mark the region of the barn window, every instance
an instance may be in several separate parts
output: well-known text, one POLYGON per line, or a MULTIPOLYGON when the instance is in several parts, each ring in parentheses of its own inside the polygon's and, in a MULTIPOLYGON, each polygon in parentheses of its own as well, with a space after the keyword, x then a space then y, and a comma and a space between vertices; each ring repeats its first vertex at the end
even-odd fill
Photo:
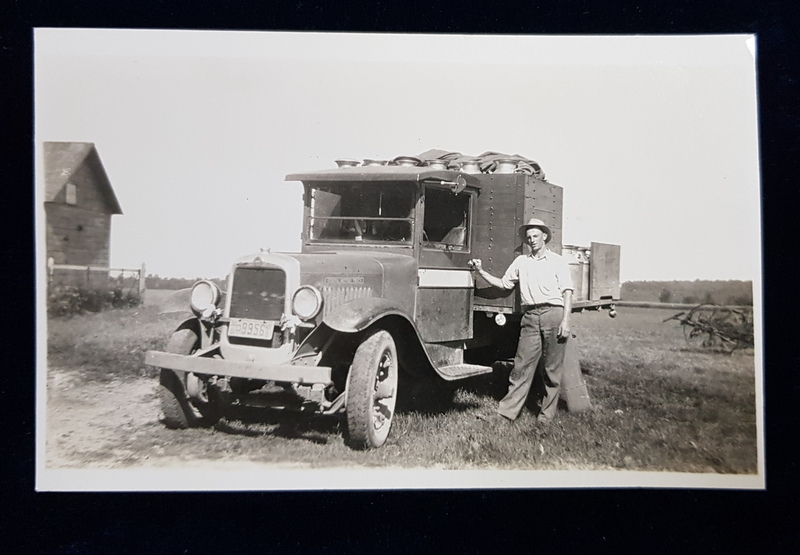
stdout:
POLYGON ((68 182, 66 186, 66 203, 70 205, 77 205, 77 185, 73 182, 68 182))

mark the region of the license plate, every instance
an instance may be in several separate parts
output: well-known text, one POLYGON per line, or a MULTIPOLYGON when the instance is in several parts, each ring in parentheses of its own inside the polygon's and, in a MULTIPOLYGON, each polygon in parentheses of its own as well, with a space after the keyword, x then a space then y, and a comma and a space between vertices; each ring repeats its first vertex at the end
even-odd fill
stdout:
POLYGON ((274 328, 276 324, 272 321, 268 321, 236 318, 230 318, 228 334, 233 336, 254 338, 268 340, 272 339, 274 328))

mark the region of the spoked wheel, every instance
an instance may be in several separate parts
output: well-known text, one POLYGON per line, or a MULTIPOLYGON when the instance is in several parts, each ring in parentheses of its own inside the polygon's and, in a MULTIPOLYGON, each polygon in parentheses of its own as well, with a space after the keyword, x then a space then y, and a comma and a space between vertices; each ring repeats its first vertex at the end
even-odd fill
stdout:
MULTIPOLYGON (((212 425, 218 421, 220 417, 219 405, 214 397, 213 391, 209 391, 207 383, 192 373, 185 372, 162 368, 160 374, 159 397, 162 411, 164 415, 164 423, 168 428, 177 429, 183 429, 194 426, 212 425)), ((177 354, 190 355, 196 351, 200 343, 200 338, 193 329, 180 329, 173 334, 166 348, 166 352, 177 354)))
POLYGON ((348 442, 355 449, 377 448, 384 444, 388 436, 395 410, 398 384, 398 366, 396 348, 392 337, 386 330, 376 330, 367 336, 357 348, 347 382, 346 406, 348 442))

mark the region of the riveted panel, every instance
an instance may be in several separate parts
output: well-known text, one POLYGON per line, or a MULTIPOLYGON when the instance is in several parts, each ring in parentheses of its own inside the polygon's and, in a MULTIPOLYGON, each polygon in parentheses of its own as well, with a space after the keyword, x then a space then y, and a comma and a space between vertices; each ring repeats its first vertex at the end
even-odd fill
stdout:
POLYGON ((442 288, 425 288, 418 291, 417 313, 415 320, 423 340, 430 342, 439 342, 468 339, 472 334, 472 308, 471 304, 472 289, 442 288))
POLYGON ((547 247, 559 254, 561 253, 562 235, 563 190, 560 186, 533 178, 527 178, 524 193, 524 210, 521 225, 532 218, 537 218, 545 222, 554 234, 547 247))

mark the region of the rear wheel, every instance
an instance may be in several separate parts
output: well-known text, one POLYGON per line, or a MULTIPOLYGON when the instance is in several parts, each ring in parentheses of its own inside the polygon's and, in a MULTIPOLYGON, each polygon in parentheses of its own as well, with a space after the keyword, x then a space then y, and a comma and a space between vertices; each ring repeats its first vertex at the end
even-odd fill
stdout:
MULTIPOLYGON (((219 407, 214 396, 214 392, 209 390, 205 382, 192 373, 187 373, 170 369, 162 368, 160 374, 159 397, 162 411, 164 415, 164 423, 168 428, 177 429, 183 429, 193 426, 212 425, 220 419, 219 407)), ((196 331, 192 329, 181 329, 174 332, 165 350, 169 353, 187 355, 194 353, 200 345, 200 339, 196 331)))
POLYGON ((386 330, 376 330, 367 336, 357 348, 347 380, 346 408, 348 441, 351 446, 358 449, 382 447, 388 436, 395 410, 398 381, 398 366, 396 348, 392 337, 386 330))

